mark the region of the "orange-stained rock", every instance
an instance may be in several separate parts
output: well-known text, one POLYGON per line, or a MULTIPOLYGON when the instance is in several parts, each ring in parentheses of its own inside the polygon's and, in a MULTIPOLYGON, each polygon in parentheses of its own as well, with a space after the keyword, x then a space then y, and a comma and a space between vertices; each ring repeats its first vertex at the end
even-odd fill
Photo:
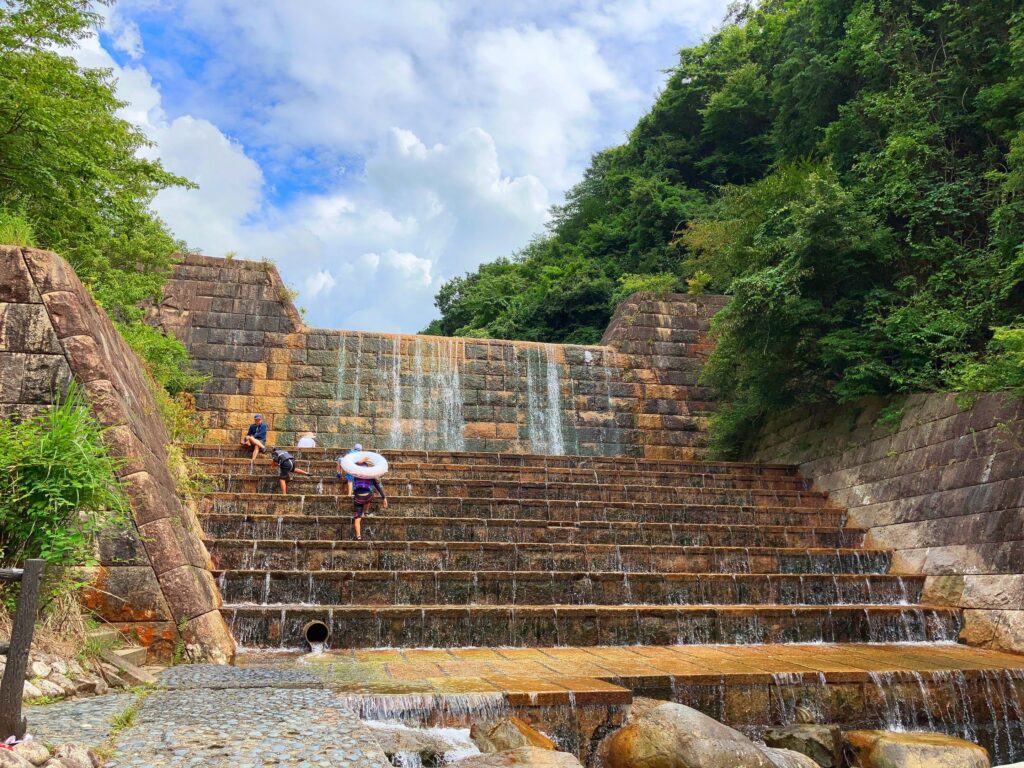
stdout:
POLYGON ((844 738, 851 757, 851 768, 987 768, 991 765, 987 751, 976 744, 958 738, 936 733, 867 730, 846 732, 844 738))
POLYGON ((521 747, 514 750, 486 754, 460 760, 450 764, 454 768, 581 768, 581 764, 574 756, 567 753, 532 747, 521 747))
POLYGON ((521 747, 534 747, 553 751, 557 746, 553 740, 533 728, 523 720, 515 716, 505 718, 493 723, 474 723, 470 731, 470 737, 480 750, 487 753, 504 751, 521 747))

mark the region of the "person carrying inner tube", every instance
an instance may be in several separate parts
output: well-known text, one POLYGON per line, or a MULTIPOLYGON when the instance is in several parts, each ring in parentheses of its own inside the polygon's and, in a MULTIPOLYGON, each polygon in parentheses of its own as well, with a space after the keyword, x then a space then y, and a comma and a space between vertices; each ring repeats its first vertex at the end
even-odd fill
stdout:
MULTIPOLYGON (((336 478, 340 480, 343 478, 346 482, 346 493, 350 498, 353 494, 352 484, 355 477, 345 471, 342 465, 342 460, 345 456, 338 456, 336 460, 337 465, 336 470, 336 478)), ((355 453, 362 452, 363 448, 361 444, 357 443, 353 448, 347 451, 345 455, 349 455, 355 453)))
MULTIPOLYGON (((353 502, 353 521, 356 541, 362 541, 361 528, 361 520, 374 500, 374 491, 380 494, 382 501, 382 506, 385 511, 388 507, 388 501, 380 482, 377 478, 370 479, 366 478, 354 477, 350 485, 353 502)), ((372 462, 367 459, 363 459, 357 463, 363 466, 373 466, 372 462)))

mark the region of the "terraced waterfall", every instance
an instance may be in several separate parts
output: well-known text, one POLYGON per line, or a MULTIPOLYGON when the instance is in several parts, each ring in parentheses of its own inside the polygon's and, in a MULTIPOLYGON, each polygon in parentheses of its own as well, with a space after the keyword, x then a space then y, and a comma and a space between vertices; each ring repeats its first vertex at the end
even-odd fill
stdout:
POLYGON ((274 289, 272 273, 261 284, 245 265, 191 256, 170 286, 175 308, 168 320, 213 378, 198 406, 210 415, 212 443, 188 447, 213 476, 215 488, 201 501, 200 520, 223 599, 222 612, 242 650, 240 663, 261 665, 309 651, 306 630, 323 623, 328 653, 306 658, 307 674, 345 696, 361 714, 451 724, 503 710, 527 713, 580 755, 621 720, 623 706, 640 693, 689 704, 750 733, 806 716, 843 727, 932 728, 979 741, 998 763, 1024 759, 1024 657, 957 643, 963 616, 956 606, 936 604, 925 594, 925 576, 895 570, 892 552, 866 544, 864 531, 847 526, 845 513, 789 466, 704 461, 701 457, 703 416, 712 406, 696 382, 704 333, 715 304, 639 297, 620 311, 602 347, 557 347, 304 329, 282 304, 258 293, 220 297, 230 285, 274 289), (334 474, 334 456, 356 438, 393 462, 385 483, 392 504, 364 521, 364 542, 353 541, 349 504, 334 474), (331 447, 296 451, 310 477, 294 477, 283 497, 269 461, 250 462, 234 448, 235 435, 256 409, 269 413, 276 445, 309 428, 331 447))

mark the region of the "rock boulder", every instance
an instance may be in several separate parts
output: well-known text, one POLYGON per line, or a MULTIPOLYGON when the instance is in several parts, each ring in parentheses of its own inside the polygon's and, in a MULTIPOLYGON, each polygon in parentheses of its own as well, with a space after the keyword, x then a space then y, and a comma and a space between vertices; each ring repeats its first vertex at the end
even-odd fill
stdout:
POLYGON ((805 756, 786 750, 773 750, 760 747, 738 731, 718 722, 694 709, 674 703, 665 703, 651 709, 605 739, 598 748, 598 756, 606 768, 815 768, 814 762, 805 756))
POLYGON ((914 732, 909 733, 872 730, 847 732, 844 737, 853 768, 991 768, 988 752, 977 744, 943 734, 914 732))
POLYGON ((795 751, 812 758, 816 764, 822 768, 839 768, 842 764, 842 735, 838 726, 816 725, 803 724, 772 728, 765 733, 764 740, 768 747, 785 749, 795 751))
POLYGON ((490 753, 464 759, 452 763, 453 768, 582 768, 581 764, 574 756, 567 753, 533 747, 521 747, 516 749, 494 753, 490 753))
POLYGON ((522 747, 532 747, 549 750, 556 750, 556 743, 518 717, 508 717, 492 723, 473 724, 470 733, 470 738, 483 753, 493 753, 516 749, 522 747))

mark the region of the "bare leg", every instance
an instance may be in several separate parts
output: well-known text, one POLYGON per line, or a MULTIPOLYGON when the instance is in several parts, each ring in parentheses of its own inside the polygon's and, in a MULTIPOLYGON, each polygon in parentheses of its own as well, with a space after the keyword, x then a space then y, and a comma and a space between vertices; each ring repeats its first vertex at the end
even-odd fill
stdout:
POLYGON ((361 538, 361 518, 357 517, 354 520, 354 524, 355 532, 357 540, 361 538))
POLYGON ((279 483, 281 494, 287 494, 287 484, 285 479, 279 478, 279 483))

